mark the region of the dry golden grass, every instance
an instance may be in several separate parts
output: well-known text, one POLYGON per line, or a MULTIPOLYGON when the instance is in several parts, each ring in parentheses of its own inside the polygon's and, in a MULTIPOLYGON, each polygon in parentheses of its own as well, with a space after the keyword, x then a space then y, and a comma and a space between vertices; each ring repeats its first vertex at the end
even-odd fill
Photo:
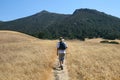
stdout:
POLYGON ((86 40, 85 42, 79 41, 75 40, 77 41, 68 41, 69 47, 67 57, 68 73, 69 71, 70 80, 120 80, 120 45, 112 44, 103 44, 98 42, 102 40, 103 39, 95 39, 91 40, 86 40))
POLYGON ((55 41, 54 42, 49 40, 40 40, 36 38, 20 33, 16 32, 8 31, 0 31, 0 80, 49 80, 51 79, 53 74, 52 74, 51 70, 52 70, 53 63, 55 59, 56 56, 55 51, 56 51, 55 48, 56 43, 54 43, 55 41))
MULTIPOLYGON (((52 80, 53 75, 51 71, 52 69, 52 67, 56 57, 56 48, 55 50, 57 40, 52 41, 50 40, 40 40, 36 38, 20 33, 16 32, 8 31, 0 31, 0 80, 52 80)), ((70 77, 70 80, 120 80, 120 44, 116 45, 117 44, 106 44, 98 43, 103 39, 94 39, 90 40, 87 40, 84 42, 76 40, 68 41, 67 40, 68 46, 68 53, 66 57, 67 61, 68 72, 70 77)), ((120 42, 119 40, 116 41, 120 42)))

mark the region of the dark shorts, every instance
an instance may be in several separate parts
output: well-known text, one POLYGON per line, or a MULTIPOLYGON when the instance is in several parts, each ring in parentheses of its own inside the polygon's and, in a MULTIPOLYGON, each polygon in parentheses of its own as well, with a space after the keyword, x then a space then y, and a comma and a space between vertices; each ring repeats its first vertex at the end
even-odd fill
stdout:
POLYGON ((59 53, 59 60, 62 61, 64 60, 65 54, 66 53, 59 53))

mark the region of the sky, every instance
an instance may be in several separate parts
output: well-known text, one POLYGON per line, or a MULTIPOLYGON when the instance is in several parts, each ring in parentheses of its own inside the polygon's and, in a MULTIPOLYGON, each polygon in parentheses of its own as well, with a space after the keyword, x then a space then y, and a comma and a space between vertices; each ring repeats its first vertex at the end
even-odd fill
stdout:
POLYGON ((43 10, 48 10, 46 11, 52 12, 64 14, 72 14, 76 9, 87 8, 91 9, 95 9, 101 12, 107 13, 107 14, 115 16, 120 18, 120 0, 0 0, 0 21, 8 21, 13 20, 24 17, 32 15, 37 13, 43 10))

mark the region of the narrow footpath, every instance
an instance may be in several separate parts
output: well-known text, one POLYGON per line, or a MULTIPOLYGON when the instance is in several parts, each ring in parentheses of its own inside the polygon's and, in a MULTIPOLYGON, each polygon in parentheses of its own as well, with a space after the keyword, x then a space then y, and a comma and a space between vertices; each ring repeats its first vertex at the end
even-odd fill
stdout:
POLYGON ((68 72, 66 62, 64 62, 63 68, 65 69, 61 70, 59 67, 59 60, 57 58, 53 68, 53 75, 54 73, 53 77, 54 76, 53 80, 69 80, 68 72))

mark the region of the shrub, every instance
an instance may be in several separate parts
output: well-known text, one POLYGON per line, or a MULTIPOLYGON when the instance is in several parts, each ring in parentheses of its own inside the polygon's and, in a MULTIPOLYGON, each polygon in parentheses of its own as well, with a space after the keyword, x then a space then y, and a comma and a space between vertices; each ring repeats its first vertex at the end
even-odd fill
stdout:
POLYGON ((100 43, 108 43, 110 42, 106 40, 104 41, 100 41, 100 43))
POLYGON ((100 43, 104 43, 113 44, 119 44, 119 42, 114 41, 110 41, 104 40, 106 41, 100 41, 100 43))
POLYGON ((114 41, 112 41, 108 43, 112 44, 119 44, 119 42, 114 41))

